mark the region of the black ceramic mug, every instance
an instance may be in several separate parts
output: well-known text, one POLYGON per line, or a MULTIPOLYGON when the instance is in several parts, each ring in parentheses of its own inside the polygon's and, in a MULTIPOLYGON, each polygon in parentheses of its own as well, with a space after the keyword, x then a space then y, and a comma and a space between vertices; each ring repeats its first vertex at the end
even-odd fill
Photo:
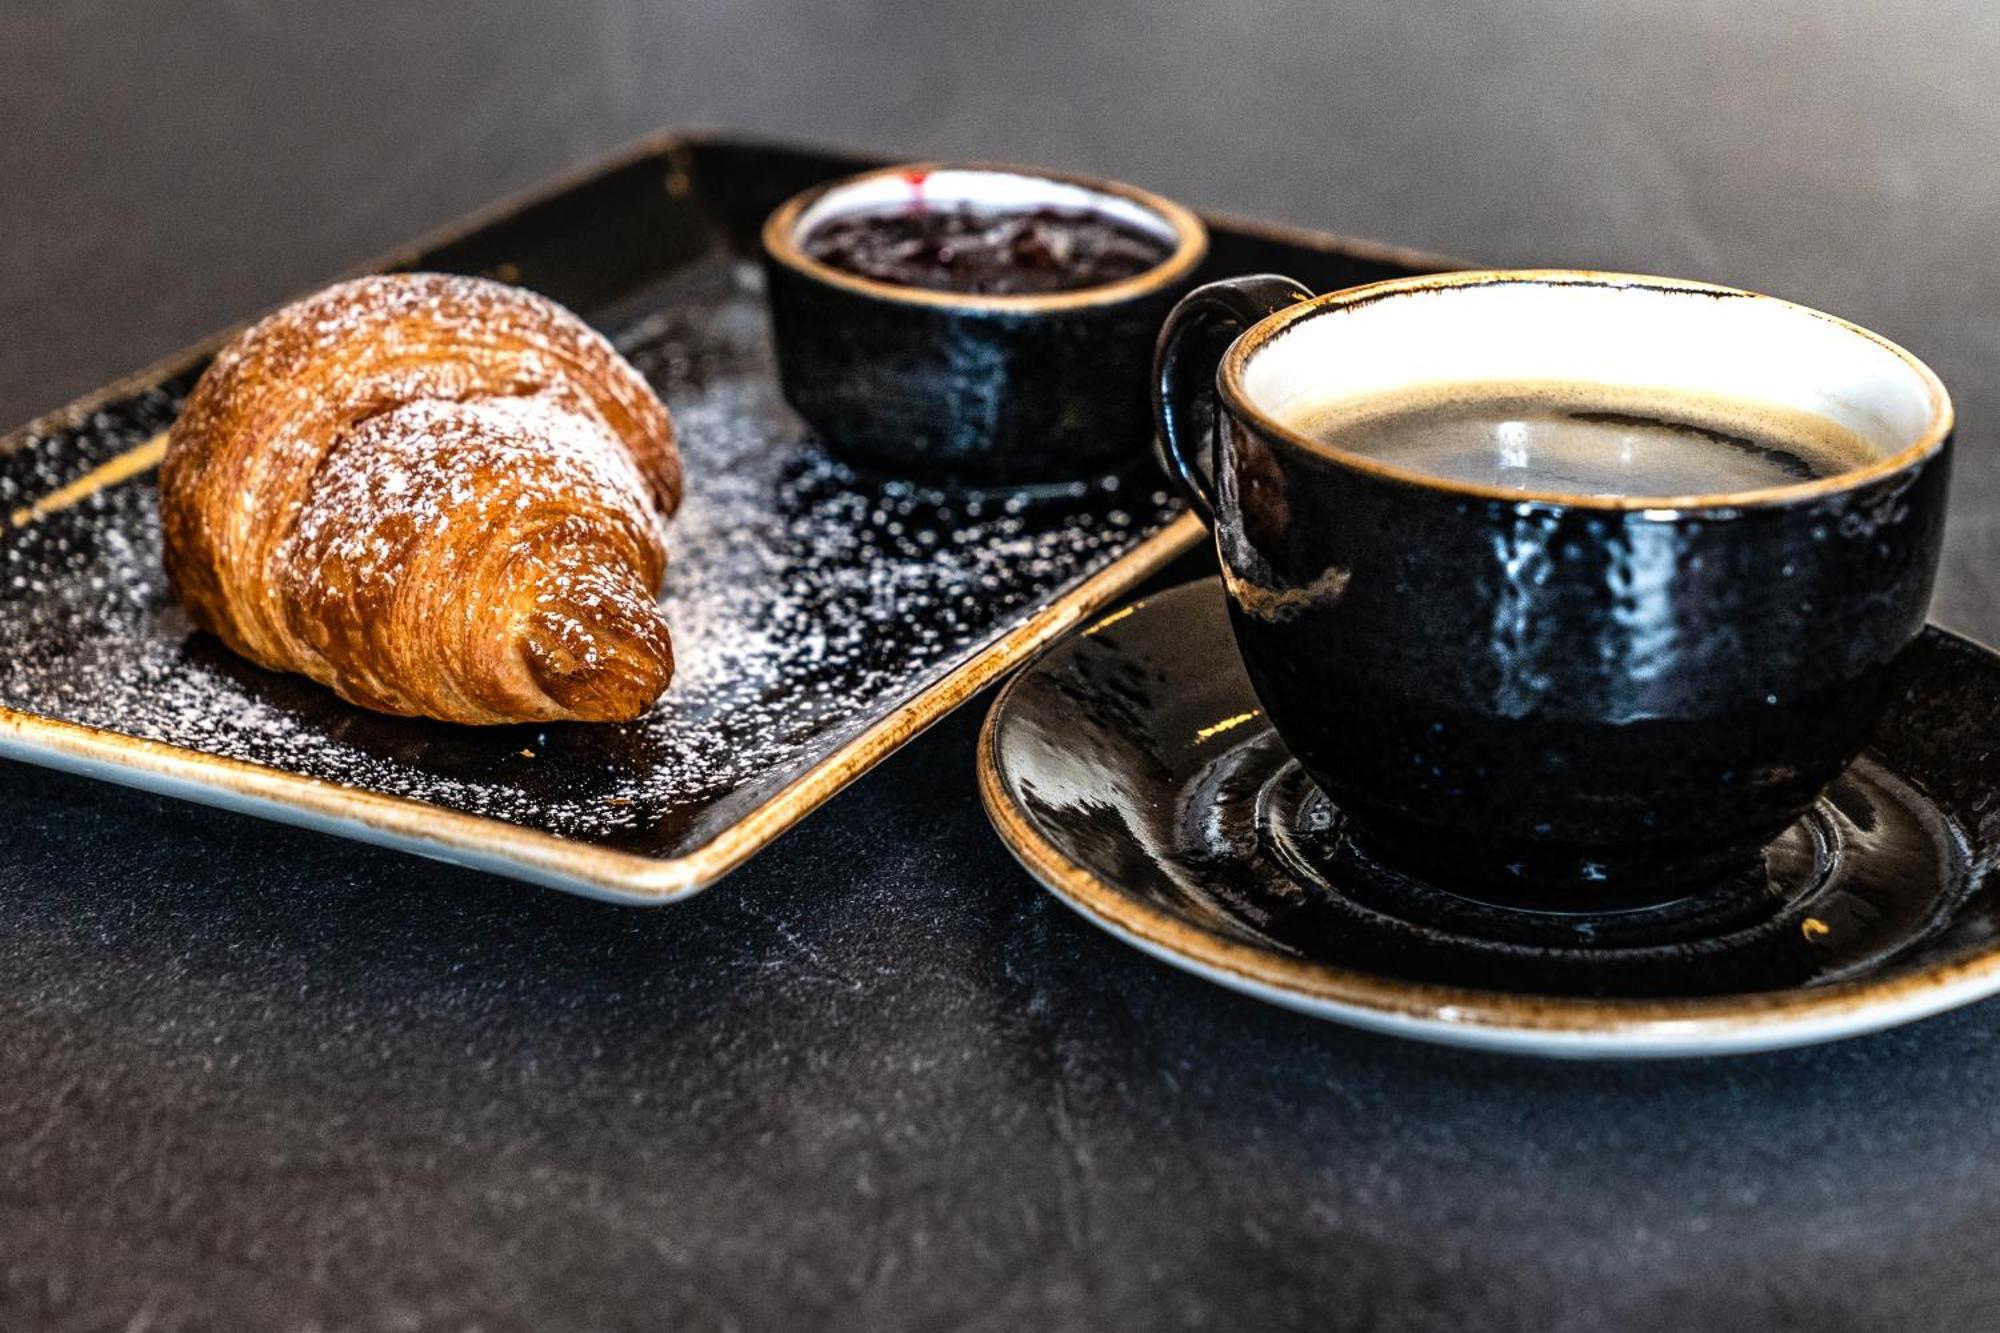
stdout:
POLYGON ((1238 645, 1261 703, 1292 753, 1341 810, 1359 848, 1440 884, 1510 906, 1599 911, 1666 901, 1755 872, 1759 850, 1808 806, 1862 747, 1883 703, 1887 667, 1922 627, 1941 546, 1953 410, 1936 375, 1902 349, 1848 322, 1768 297, 1686 281, 1578 272, 1465 272, 1397 280, 1316 297, 1286 278, 1258 276, 1200 287, 1174 309, 1157 343, 1155 404, 1166 463, 1215 534, 1238 645), (1436 396, 1440 386, 1605 385, 1622 397, 1707 395, 1827 419, 1866 446, 1844 472, 1745 491, 1664 495, 1540 492, 1443 478, 1343 448, 1336 423, 1342 402, 1436 396))
POLYGON ((770 215, 762 236, 780 382, 787 399, 837 453, 857 463, 889 472, 995 482, 1057 480, 1113 471, 1144 458, 1153 433, 1147 381, 1156 330, 1207 252, 1207 233, 1199 218, 1180 205, 1132 186, 1020 167, 926 163, 872 171, 807 190, 770 215), (839 269, 813 256, 807 242, 816 228, 839 218, 956 207, 1025 212, 1038 209, 1102 216, 1157 240, 1162 258, 1150 268, 1117 281, 1041 293, 965 293, 894 283, 839 269))

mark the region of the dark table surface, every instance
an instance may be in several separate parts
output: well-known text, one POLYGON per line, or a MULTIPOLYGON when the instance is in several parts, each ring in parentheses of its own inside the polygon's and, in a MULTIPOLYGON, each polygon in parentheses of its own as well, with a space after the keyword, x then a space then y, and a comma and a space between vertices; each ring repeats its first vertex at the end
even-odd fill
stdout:
MULTIPOLYGON (((1999 1002, 1832 1047, 1731 1060, 1630 1067, 1539 1063, 1393 1043, 1270 1010, 1159 966, 1090 931, 1031 885, 985 827, 970 772, 980 700, 920 740, 714 891, 669 911, 625 911, 31 769, 0 764, 0 1327, 11 1329, 1015 1328, 1702 1329, 1993 1328, 2000 1320, 1999 1002)), ((0 13, 0 419, 20 421, 427 229, 665 123, 704 123, 920 154, 1001 156, 1125 176, 1197 204, 1364 234, 1493 262, 1640 268, 1745 284, 1841 312, 1911 346, 1953 386, 1965 428, 1938 619, 2000 640, 2000 463, 1992 455, 2000 270, 1993 260, 2000 21, 1979 3, 1729 5, 1549 0, 1463 4, 832 3, 164 4, 29 0, 0 13)))

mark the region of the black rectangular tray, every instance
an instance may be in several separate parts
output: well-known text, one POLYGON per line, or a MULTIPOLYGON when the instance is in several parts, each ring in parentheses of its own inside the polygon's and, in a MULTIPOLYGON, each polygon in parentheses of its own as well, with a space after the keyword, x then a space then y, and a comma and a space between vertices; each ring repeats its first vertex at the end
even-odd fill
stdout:
MULTIPOLYGON (((796 190, 880 162, 880 158, 672 132, 362 270, 413 268, 485 274, 550 294, 602 330, 662 391, 680 431, 689 492, 672 528, 667 608, 679 669, 662 704, 632 725, 471 729, 365 713, 303 679, 260 672, 192 630, 164 586, 152 473, 178 405, 225 334, 0 440, 0 753, 622 902, 665 902, 711 883, 926 726, 1200 539, 1201 530, 1153 477, 1032 491, 950 492, 856 474, 827 457, 777 393, 755 254, 762 218, 796 190)), ((1323 290, 1452 264, 1444 260, 1318 235, 1215 218, 1208 277, 1275 269, 1323 290)))

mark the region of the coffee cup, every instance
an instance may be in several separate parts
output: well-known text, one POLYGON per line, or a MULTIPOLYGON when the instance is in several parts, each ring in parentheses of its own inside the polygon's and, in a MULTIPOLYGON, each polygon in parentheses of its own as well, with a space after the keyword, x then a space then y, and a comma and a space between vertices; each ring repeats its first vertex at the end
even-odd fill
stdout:
POLYGON ((1581 271, 1449 272, 1318 295, 1268 274, 1199 287, 1171 311, 1157 345, 1154 402, 1165 464, 1214 534, 1238 648, 1269 722, 1345 819, 1356 849, 1390 866, 1505 907, 1618 911, 1668 901, 1755 876, 1763 847, 1799 816, 1864 745, 1883 706, 1891 663, 1921 630, 1939 557, 1947 498, 1952 406, 1938 377, 1901 347, 1840 319, 1770 297, 1695 282, 1581 271))

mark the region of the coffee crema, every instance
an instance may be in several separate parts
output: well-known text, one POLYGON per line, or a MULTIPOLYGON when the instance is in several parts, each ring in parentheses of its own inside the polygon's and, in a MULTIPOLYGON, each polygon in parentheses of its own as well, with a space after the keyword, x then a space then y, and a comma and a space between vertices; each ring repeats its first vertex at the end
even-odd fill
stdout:
POLYGON ((1602 496, 1678 496, 1736 492, 1803 483, 1850 472, 1881 460, 1885 451, 1842 424, 1807 410, 1711 395, 1612 384, 1427 384, 1358 398, 1288 407, 1277 415, 1287 427, 1337 449, 1446 481, 1514 491, 1602 496))

